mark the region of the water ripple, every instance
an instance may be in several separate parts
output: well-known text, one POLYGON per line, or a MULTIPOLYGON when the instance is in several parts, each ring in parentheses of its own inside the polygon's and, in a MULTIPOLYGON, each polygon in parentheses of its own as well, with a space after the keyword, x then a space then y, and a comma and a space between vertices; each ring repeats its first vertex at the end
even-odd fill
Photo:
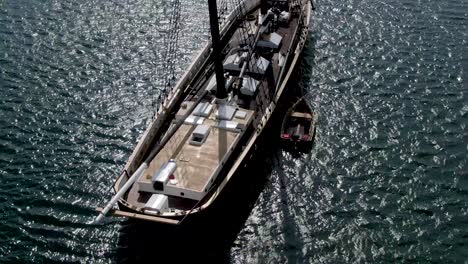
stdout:
MULTIPOLYGON (((299 155, 278 149, 269 158, 273 164, 267 184, 229 252, 232 263, 244 263, 461 262, 467 260, 468 168, 466 157, 468 150, 468 109, 466 103, 468 8, 466 1, 349 1, 319 1, 301 69, 303 75, 297 83, 308 92, 307 97, 320 116, 315 145, 311 152, 299 155)), ((95 215, 93 208, 111 195, 109 188, 149 121, 156 92, 154 86, 163 65, 156 63, 164 52, 162 33, 170 3, 145 0, 119 1, 8 1, 0 1, 0 217, 0 262, 48 262, 110 263, 118 259, 122 245, 118 245, 120 220, 113 219, 100 226, 86 225, 95 215)), ((205 3, 197 1, 182 1, 182 29, 176 72, 179 76, 208 36, 205 3)))
POLYGON ((466 156, 468 141, 466 130, 466 80, 463 75, 466 36, 467 22, 466 4, 460 1, 444 2, 430 1, 424 4, 417 2, 346 1, 341 3, 321 1, 306 52, 304 65, 310 65, 312 71, 300 81, 308 90, 310 99, 320 116, 315 147, 310 154, 296 158, 286 151, 279 151, 271 181, 262 194, 231 252, 234 263, 284 262, 297 263, 401 262, 407 261, 426 262, 462 262, 467 256, 463 249, 468 239, 462 232, 466 227, 466 193, 468 186, 463 177, 466 173, 466 156))
MULTIPOLYGON (((103 226, 90 226, 85 224, 95 216, 94 207, 111 195, 110 185, 128 157, 147 124, 152 113, 151 102, 158 94, 152 87, 158 71, 155 63, 164 51, 163 42, 158 33, 163 27, 162 17, 169 11, 168 4, 151 1, 50 1, 35 3, 20 1, 0 1, 0 201, 1 214, 0 235, 7 242, 0 245, 0 262, 55 262, 108 263, 116 258, 116 238, 119 228, 119 220, 103 226)), ((180 75, 191 59, 193 52, 197 51, 207 38, 206 18, 203 5, 195 5, 190 11, 183 0, 182 20, 180 54, 176 61, 176 74, 180 75), (198 31, 185 27, 198 23, 198 31), (192 16, 187 16, 191 10, 200 11, 192 16)))

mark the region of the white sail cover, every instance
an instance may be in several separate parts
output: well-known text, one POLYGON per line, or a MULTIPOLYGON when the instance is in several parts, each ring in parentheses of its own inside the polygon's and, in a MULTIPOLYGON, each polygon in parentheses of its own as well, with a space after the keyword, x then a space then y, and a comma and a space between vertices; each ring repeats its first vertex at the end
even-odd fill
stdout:
POLYGON ((251 70, 250 68, 248 71, 248 73, 263 76, 269 67, 270 63, 268 60, 263 57, 260 56, 256 58, 253 58, 254 62, 254 63, 251 70))
POLYGON ((237 53, 231 55, 227 57, 223 64, 223 66, 224 70, 231 71, 240 72, 243 60, 244 62, 249 54, 246 52, 242 52, 241 54, 237 53))
POLYGON ((244 77, 243 79, 242 86, 240 90, 240 93, 244 95, 251 96, 253 96, 255 93, 257 89, 260 82, 250 77, 244 77))
POLYGON ((192 115, 197 116, 205 117, 209 117, 210 114, 213 108, 213 106, 208 102, 200 102, 196 107, 192 113, 192 115))
POLYGON ((270 34, 265 34, 263 35, 261 40, 258 41, 257 46, 261 48, 267 48, 274 49, 278 49, 280 46, 282 39, 281 35, 278 34, 274 32, 270 34))
MULTIPOLYGON (((207 85, 206 90, 211 91, 215 91, 217 88, 216 76, 213 74, 210 79, 207 85)), ((232 76, 229 76, 226 80, 226 75, 225 78, 225 86, 232 78, 232 76)))

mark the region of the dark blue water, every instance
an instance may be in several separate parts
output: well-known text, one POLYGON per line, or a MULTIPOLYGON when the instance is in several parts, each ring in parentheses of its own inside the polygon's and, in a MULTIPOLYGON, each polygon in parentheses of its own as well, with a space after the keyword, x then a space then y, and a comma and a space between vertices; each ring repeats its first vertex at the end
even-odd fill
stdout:
MULTIPOLYGON (((323 0, 318 2, 297 85, 308 92, 307 97, 320 115, 315 147, 309 153, 299 154, 275 148, 269 159, 274 167, 266 173, 269 179, 228 252, 231 263, 380 263, 384 262, 451 263, 468 263, 468 85, 468 2, 461 0, 425 1, 323 0)), ((95 216, 94 207, 103 204, 112 194, 109 189, 150 120, 157 81, 162 66, 157 63, 164 50, 162 37, 170 4, 148 0, 101 1, 97 0, 58 1, 0 0, 0 262, 46 262, 110 263, 119 261, 123 221, 119 219, 108 219, 105 225, 94 226, 85 224, 95 216)), ((206 10, 204 1, 182 1, 182 25, 175 74, 179 75, 207 38, 206 10)))

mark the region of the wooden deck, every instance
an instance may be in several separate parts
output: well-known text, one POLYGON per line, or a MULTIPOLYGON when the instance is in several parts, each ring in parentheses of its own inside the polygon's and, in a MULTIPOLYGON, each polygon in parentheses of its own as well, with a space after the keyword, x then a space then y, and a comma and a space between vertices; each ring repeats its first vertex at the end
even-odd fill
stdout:
MULTIPOLYGON (((178 182, 174 185, 180 188, 189 189, 201 192, 206 185, 224 157, 228 149, 232 149, 235 140, 239 133, 232 132, 212 127, 211 128, 210 134, 205 142, 200 146, 195 146, 188 144, 183 144, 182 148, 176 159, 178 166, 176 172, 178 182)), ((204 122, 208 125, 214 125, 215 121, 208 120, 212 122, 204 122)))
MULTIPOLYGON (((221 168, 222 163, 227 159, 239 140, 243 134, 245 129, 233 130, 219 127, 222 121, 217 119, 215 114, 217 105, 209 117, 204 120, 203 125, 209 126, 210 130, 209 134, 204 142, 199 146, 190 144, 191 136, 197 125, 191 124, 183 124, 172 136, 166 145, 151 162, 141 177, 137 182, 139 187, 138 191, 154 193, 163 193, 171 195, 196 199, 202 196, 207 190, 216 177, 221 168), (152 178, 160 169, 163 165, 172 159, 176 162, 177 167, 174 173, 175 180, 170 182, 166 187, 164 192, 155 191, 152 187, 152 178)), ((234 117, 230 121, 238 124, 238 127, 246 128, 253 118, 253 111, 245 109, 239 108, 237 111, 246 112, 245 118, 234 117)))

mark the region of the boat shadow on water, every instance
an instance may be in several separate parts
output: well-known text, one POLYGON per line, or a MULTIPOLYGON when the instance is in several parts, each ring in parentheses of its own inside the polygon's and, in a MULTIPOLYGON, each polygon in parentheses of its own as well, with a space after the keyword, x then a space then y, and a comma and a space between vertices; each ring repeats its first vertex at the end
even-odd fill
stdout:
POLYGON ((253 156, 248 160, 246 164, 238 173, 229 184, 226 190, 213 206, 202 214, 192 218, 182 225, 165 225, 131 219, 124 221, 119 231, 119 238, 116 256, 118 263, 141 263, 147 261, 151 263, 178 263, 190 261, 196 263, 230 263, 230 249, 238 234, 243 227, 256 201, 268 180, 274 159, 273 154, 278 150, 279 142, 277 138, 277 133, 270 133, 261 140, 269 144, 259 144, 253 156))

